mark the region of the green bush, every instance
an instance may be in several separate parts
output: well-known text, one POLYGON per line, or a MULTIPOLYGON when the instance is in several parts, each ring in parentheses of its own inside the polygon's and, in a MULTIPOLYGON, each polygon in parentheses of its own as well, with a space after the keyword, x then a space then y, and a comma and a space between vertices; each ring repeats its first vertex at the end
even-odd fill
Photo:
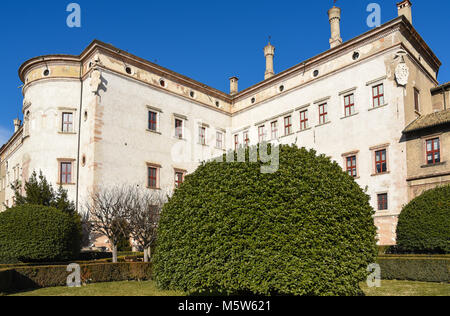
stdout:
POLYGON ((8 210, 0 214, 0 262, 6 263, 23 262, 57 262, 70 260, 77 257, 80 246, 79 230, 72 217, 55 208, 33 205, 22 205, 8 210))
POLYGON ((378 258, 377 262, 381 268, 382 279, 389 280, 405 280, 427 282, 450 282, 450 257, 436 256, 429 257, 423 256, 414 257, 412 256, 385 256, 378 258))
MULTIPOLYGON (((67 278, 71 272, 67 272, 67 266, 26 266, 15 268, 0 270, 0 292, 9 292, 48 287, 66 286, 67 278)), ((147 263, 99 263, 97 264, 86 264, 80 265, 81 271, 81 278, 83 283, 91 283, 110 282, 132 280, 151 280, 152 272, 151 264, 147 263)))
POLYGON ((445 186, 427 191, 407 204, 403 209, 400 215, 397 230, 397 251, 401 253, 450 253, 450 186, 445 186))
POLYGON ((289 146, 280 146, 279 171, 272 174, 261 174, 262 163, 230 163, 210 162, 202 164, 175 193, 163 210, 158 235, 155 257, 155 278, 161 288, 199 294, 207 292, 233 294, 284 295, 362 295, 358 283, 366 279, 368 264, 375 262, 377 251, 375 242, 376 230, 372 216, 374 212, 369 203, 369 198, 351 177, 341 170, 338 164, 323 156, 316 156, 316 152, 289 146))

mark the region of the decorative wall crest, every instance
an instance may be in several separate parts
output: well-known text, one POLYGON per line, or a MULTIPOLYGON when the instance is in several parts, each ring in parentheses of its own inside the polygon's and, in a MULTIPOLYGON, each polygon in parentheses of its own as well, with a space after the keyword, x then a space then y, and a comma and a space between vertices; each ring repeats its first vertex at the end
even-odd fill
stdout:
POLYGON ((91 92, 95 94, 97 93, 102 82, 101 78, 101 74, 99 70, 97 69, 96 69, 92 71, 91 76, 91 83, 90 81, 91 92))
POLYGON ((397 66, 395 70, 395 77, 398 85, 402 86, 406 86, 408 82, 409 76, 409 69, 407 65, 404 60, 403 56, 402 55, 400 63, 397 66))

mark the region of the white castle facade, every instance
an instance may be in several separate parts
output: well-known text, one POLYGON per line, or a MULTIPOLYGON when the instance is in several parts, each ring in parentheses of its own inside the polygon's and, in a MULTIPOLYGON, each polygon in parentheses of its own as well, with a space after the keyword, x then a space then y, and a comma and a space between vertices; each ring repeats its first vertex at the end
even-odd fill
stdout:
POLYGON ((79 207, 89 191, 98 186, 113 184, 138 184, 152 190, 171 190, 184 180, 184 176, 194 171, 201 161, 218 156, 231 149, 264 141, 271 141, 314 149, 338 162, 371 197, 371 202, 376 212, 374 220, 379 230, 379 244, 394 245, 397 219, 403 205, 425 189, 450 181, 450 168, 444 161, 450 154, 450 140, 447 121, 448 85, 439 86, 437 76, 441 63, 414 28, 411 19, 411 1, 399 2, 399 17, 346 42, 340 38, 340 8, 333 7, 329 12, 331 28, 330 50, 277 74, 273 66, 275 48, 270 44, 264 49, 267 65, 265 80, 243 91, 238 91, 238 77, 230 78, 230 93, 224 93, 102 42, 94 41, 79 56, 54 55, 32 58, 20 67, 19 74, 23 84, 23 124, 17 119, 15 133, 0 151, 0 210, 13 205, 13 193, 9 185, 17 180, 26 181, 33 171, 41 172, 55 185, 62 185, 66 190, 79 207), (424 120, 425 128, 437 126, 438 131, 420 138, 420 146, 404 129, 424 120), (429 125, 430 115, 439 115, 439 125, 429 125))

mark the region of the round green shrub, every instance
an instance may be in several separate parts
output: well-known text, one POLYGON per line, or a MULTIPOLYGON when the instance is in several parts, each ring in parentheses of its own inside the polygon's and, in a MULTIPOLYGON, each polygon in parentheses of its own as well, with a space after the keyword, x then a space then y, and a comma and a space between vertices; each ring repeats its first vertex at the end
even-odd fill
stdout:
POLYGON ((0 214, 0 261, 9 262, 19 261, 22 262, 51 262, 71 260, 78 255, 80 245, 79 232, 77 225, 71 216, 66 214, 59 210, 49 207, 28 204, 12 208, 0 214))
POLYGON ((185 183, 177 190, 164 208, 160 224, 154 260, 155 278, 160 287, 195 294, 215 293, 220 294, 293 295, 362 295, 358 283, 366 279, 368 264, 376 262, 376 230, 373 218, 374 212, 369 203, 369 198, 352 178, 342 171, 338 164, 323 156, 316 156, 316 152, 289 146, 280 146, 279 171, 271 174, 261 174, 262 163, 230 163, 210 162, 202 164, 195 173, 186 177, 185 183))
POLYGON ((397 250, 402 252, 422 254, 435 253, 442 253, 446 254, 450 253, 450 185, 448 185, 430 190, 417 197, 404 207, 399 217, 397 229, 397 250))

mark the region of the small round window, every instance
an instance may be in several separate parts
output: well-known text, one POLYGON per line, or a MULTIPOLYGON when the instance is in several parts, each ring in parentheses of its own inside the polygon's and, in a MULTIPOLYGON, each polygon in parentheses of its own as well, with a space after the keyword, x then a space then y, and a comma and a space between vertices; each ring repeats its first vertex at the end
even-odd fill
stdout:
POLYGON ((279 91, 282 92, 285 90, 284 84, 283 86, 282 84, 279 88, 279 91))
POLYGON ((254 98, 253 99, 252 97, 251 102, 253 105, 256 101, 256 99, 254 98))
POLYGON ((315 70, 313 73, 313 76, 316 77, 319 75, 319 70, 315 70))
POLYGON ((160 80, 160 84, 163 88, 164 87, 166 86, 166 82, 164 80, 160 80))
POLYGON ((360 56, 359 52, 354 52, 353 57, 352 55, 353 60, 358 60, 360 56))
POLYGON ((45 76, 49 76, 50 72, 49 68, 48 70, 47 68, 45 71, 44 69, 43 75, 45 76))
POLYGON ((132 73, 132 69, 130 67, 126 67, 126 73, 131 75, 132 73))
POLYGON ((195 92, 193 91, 190 92, 190 97, 193 98, 195 98, 195 92))
POLYGON ((216 103, 216 107, 220 107, 220 102, 218 101, 216 101, 215 105, 216 103))

